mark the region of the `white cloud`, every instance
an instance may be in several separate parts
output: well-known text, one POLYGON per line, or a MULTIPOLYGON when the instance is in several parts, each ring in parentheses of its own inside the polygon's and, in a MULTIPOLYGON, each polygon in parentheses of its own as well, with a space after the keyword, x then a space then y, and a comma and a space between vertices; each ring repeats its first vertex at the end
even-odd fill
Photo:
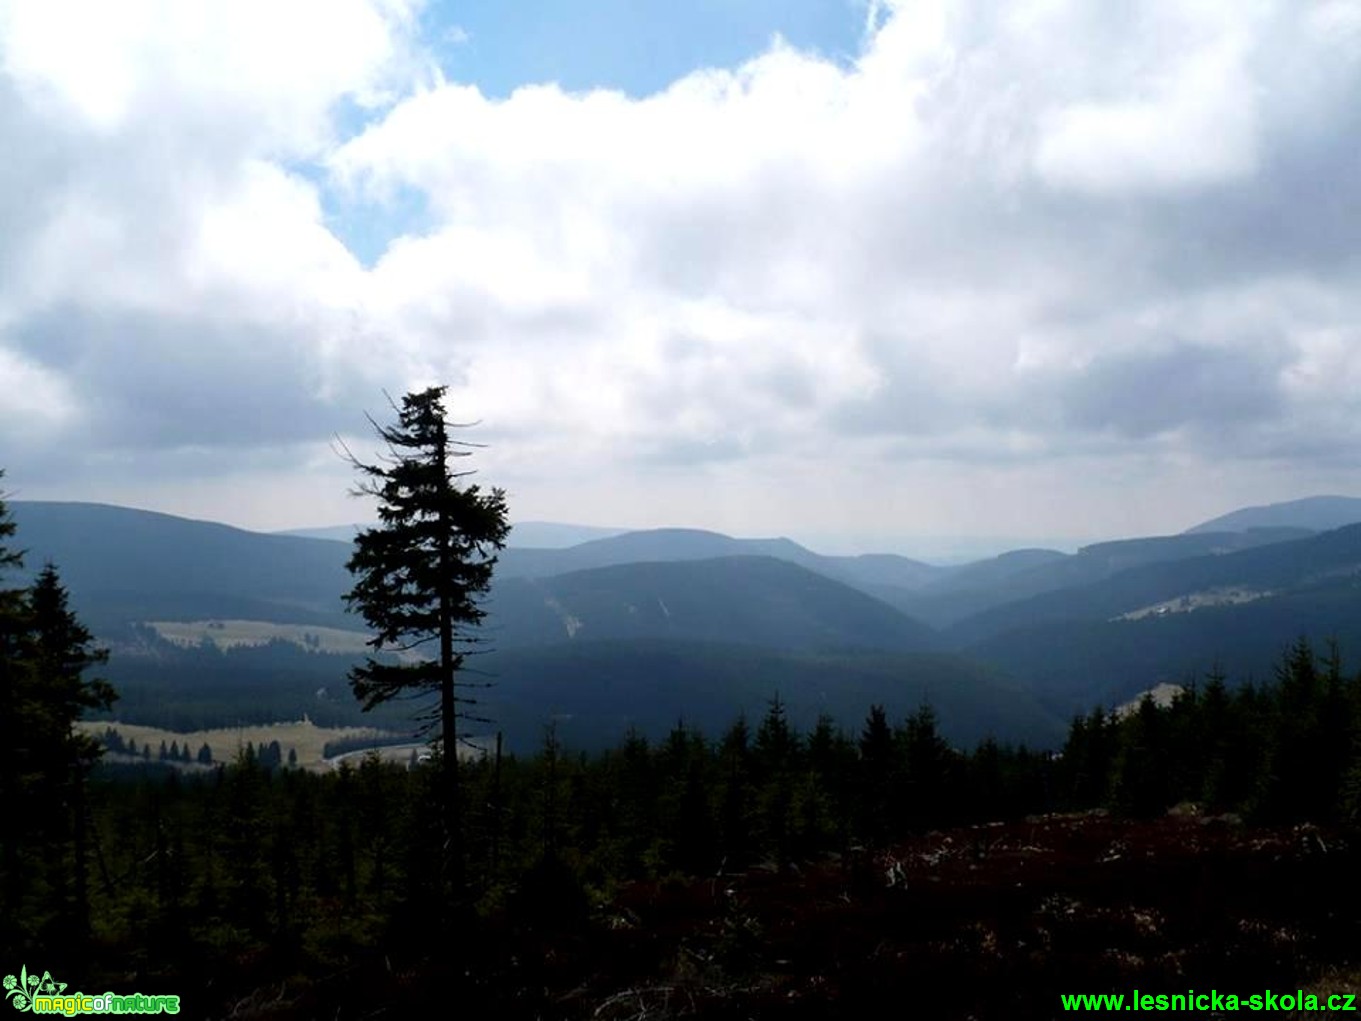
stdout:
POLYGON ((1123 97, 1110 101, 1082 101, 1057 109, 1043 119, 1036 162, 1040 174, 1051 182, 1099 192, 1214 184, 1245 176, 1256 170, 1256 94, 1244 65, 1246 40, 1229 35, 1185 56, 1179 66, 1162 69, 1133 98, 1123 97))
MULTIPOLYGON (((839 460, 841 485, 884 489, 844 510, 860 528, 1005 518, 1010 505, 976 477, 993 471, 1012 488, 1051 483, 1078 459, 1110 464, 1237 464, 1236 491, 1266 462, 1323 450, 1340 465, 1359 437, 1352 409, 1361 351, 1353 341, 1361 290, 1345 212, 1359 200, 1361 26, 1351 5, 1211 2, 1119 8, 1060 0, 870 4, 864 51, 846 66, 776 43, 742 67, 700 70, 648 97, 529 84, 499 101, 427 69, 415 6, 396 2, 75 5, 19 0, 0 12, 0 137, 15 156, 0 177, 0 374, 58 412, 34 418, 33 471, 73 471, 80 460, 52 461, 56 430, 83 415, 105 448, 174 460, 174 451, 231 450, 233 473, 315 445, 380 403, 378 392, 436 379, 453 383, 455 414, 485 422, 488 469, 508 472, 537 517, 651 518, 650 497, 727 485, 726 525, 746 505, 827 531, 835 508, 797 502, 819 461, 839 460), (367 268, 337 239, 337 214, 376 220, 414 195, 426 214, 367 268), (912 477, 954 490, 909 506, 912 477), (589 487, 566 487, 568 475, 599 478, 593 512, 589 487), (986 489, 986 514, 959 510, 986 489)), ((1107 500, 1089 480, 1067 501, 1069 526, 1107 500)), ((669 518, 704 523, 699 505, 676 505, 669 518)), ((20 418, 0 420, 12 447, 20 418)))
POLYGON ((24 88, 33 102, 76 115, 100 133, 116 133, 146 114, 187 114, 216 121, 199 125, 205 134, 242 134, 283 154, 310 152, 327 141, 327 114, 332 103, 343 94, 362 102, 376 102, 391 86, 386 75, 399 60, 414 12, 403 0, 297 0, 286 4, 241 0, 231 3, 183 3, 172 0, 133 0, 117 4, 88 3, 81 0, 12 0, 0 15, 6 71, 24 88))
POLYGON ((0 404, 0 433, 16 437, 37 433, 59 433, 67 429, 79 419, 79 408, 65 381, 60 374, 23 358, 0 345, 0 380, 4 381, 5 398, 0 404))

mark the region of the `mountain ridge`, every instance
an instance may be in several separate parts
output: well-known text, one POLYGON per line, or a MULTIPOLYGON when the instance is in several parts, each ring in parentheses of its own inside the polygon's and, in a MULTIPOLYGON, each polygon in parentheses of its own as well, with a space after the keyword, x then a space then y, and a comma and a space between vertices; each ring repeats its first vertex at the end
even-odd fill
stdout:
MULTIPOLYGON (((950 658, 940 683, 970 684, 970 664, 981 664, 1059 716, 1223 660, 1244 677, 1270 670, 1273 656, 1299 633, 1361 645, 1361 524, 1314 535, 1296 526, 1121 540, 1091 544, 1075 554, 1024 549, 955 569, 934 568, 891 555, 827 558, 786 539, 741 540, 702 530, 651 530, 604 538, 567 549, 506 549, 487 602, 490 647, 504 662, 535 663, 547 672, 543 683, 572 680, 608 644, 615 673, 627 662, 641 671, 633 698, 647 691, 643 649, 744 649, 740 661, 760 662, 760 682, 779 689, 780 656, 822 661, 829 680, 851 660, 935 655, 950 658), (914 617, 912 605, 952 619, 940 635, 914 617), (662 553, 663 560, 628 559, 662 553)), ((217 523, 104 504, 10 501, 18 548, 28 548, 30 573, 52 558, 71 592, 73 605, 101 638, 147 621, 252 620, 363 631, 358 618, 344 611, 349 546, 331 540, 257 533, 217 523)), ((269 669, 295 677, 289 698, 309 696, 316 669, 345 675, 344 659, 292 660, 266 651, 233 655, 259 693, 269 689, 269 669)), ((215 658, 162 650, 170 659, 154 696, 144 686, 127 702, 154 711, 157 700, 198 699, 172 690, 177 671, 237 683, 215 658)), ((708 684, 737 675, 706 652, 685 661, 701 665, 708 684)), ((892 695, 892 672, 860 671, 865 693, 892 695)), ((115 671, 137 684, 141 665, 115 671)))
POLYGON ((1186 529, 1182 534, 1217 531, 1242 531, 1263 527, 1302 527, 1317 531, 1326 531, 1361 522, 1361 498, 1337 495, 1316 495, 1293 500, 1240 508, 1186 529))

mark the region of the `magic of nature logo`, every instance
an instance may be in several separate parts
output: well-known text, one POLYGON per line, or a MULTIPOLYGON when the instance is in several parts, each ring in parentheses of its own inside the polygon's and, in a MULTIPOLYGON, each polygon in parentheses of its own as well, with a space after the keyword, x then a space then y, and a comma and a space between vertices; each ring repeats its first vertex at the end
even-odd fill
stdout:
POLYGON ((180 1009, 179 995, 117 994, 106 992, 101 994, 67 993, 68 983, 56 981, 48 971, 30 973, 25 964, 18 975, 6 975, 3 979, 4 995, 14 1008, 22 1012, 57 1015, 69 1017, 85 1014, 178 1014, 180 1009))

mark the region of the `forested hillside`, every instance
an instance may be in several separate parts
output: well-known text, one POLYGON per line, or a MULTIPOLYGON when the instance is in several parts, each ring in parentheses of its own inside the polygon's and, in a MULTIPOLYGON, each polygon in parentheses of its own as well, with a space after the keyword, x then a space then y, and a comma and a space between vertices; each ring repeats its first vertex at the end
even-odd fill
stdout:
MULTIPOLYGON (((106 713, 120 688, 119 716, 187 730, 306 714, 317 723, 412 722, 406 705, 361 715, 340 678, 356 661, 355 633, 308 624, 107 618, 111 662, 69 610, 52 568, 26 588, 0 591, 0 680, 20 698, 8 719, 0 779, 6 804, 26 808, 0 860, 4 952, 90 984, 173 988, 204 1017, 361 1017, 389 1008, 420 1012, 455 995, 465 1007, 508 1017, 614 1018, 625 1004, 665 1017, 679 996, 686 1016, 806 1016, 868 1004, 862 987, 909 989, 940 1018, 999 1010, 1040 1017, 1067 982, 1102 989, 1133 974, 1149 989, 1212 970, 1222 979, 1314 983, 1357 936, 1348 890, 1361 807, 1361 678, 1302 638, 1271 653, 1270 680, 1198 674, 1167 707, 1146 699, 1121 715, 1099 706, 1123 682, 1101 666, 1109 634, 1133 635, 1165 658, 1185 654, 1166 629, 1226 622, 1221 638, 1255 663, 1284 605, 1352 607, 1354 528, 1295 543, 1130 569, 1073 596, 1092 616, 1193 583, 1228 579, 1284 589, 1240 604, 1085 621, 1098 650, 1089 661, 1065 630, 1070 675, 1027 677, 930 650, 932 633, 863 593, 785 560, 750 556, 628 564, 505 583, 487 629, 501 646, 464 664, 465 728, 481 714, 501 735, 471 748, 441 825, 430 806, 451 797, 444 767, 411 749, 399 765, 372 755, 312 774, 277 744, 245 747, 231 765, 185 747, 131 756, 116 728, 106 728, 107 762, 76 718, 106 713), (996 949, 1004 940, 1028 949, 1021 968, 996 949), (1063 722, 1063 707, 1086 697, 1098 706, 1063 722), (1246 639, 1241 615, 1269 611, 1246 639), (451 979, 446 959, 456 951, 469 966, 451 979), (1300 948, 1283 959, 1277 932, 1300 948), (451 847, 461 879, 448 885, 451 847)), ((259 562, 206 571, 192 591, 219 599, 243 583, 271 584, 259 562)), ((140 580, 152 605, 171 612, 175 598, 154 571, 140 580)), ((209 528, 226 557, 249 558, 251 538, 209 528)), ((136 547, 132 530, 120 560, 86 565, 86 579, 123 568, 136 547)), ((310 547, 270 546, 298 569, 310 547)), ((1021 646, 1004 630, 995 654, 1007 663, 1021 646)), ((191 542, 174 580, 194 574, 191 542)), ((296 577, 270 594, 309 591, 296 577)))
MULTIPOLYGON (((1071 714, 1118 702, 1159 683, 1181 683, 1220 664, 1232 679, 1268 677, 1277 651, 1301 636, 1361 645, 1358 526, 1311 536, 1291 527, 1095 543, 1075 555, 1028 549, 964 566, 925 570, 901 557, 822 557, 786 540, 740 540, 698 530, 656 530, 611 537, 560 550, 503 550, 482 630, 486 653, 475 660, 493 722, 519 748, 533 746, 550 717, 562 716, 564 740, 595 748, 607 745, 631 722, 656 739, 680 716, 709 728, 759 707, 778 691, 805 725, 825 710, 844 726, 870 701, 908 712, 925 697, 941 707, 945 732, 966 744, 989 732, 1003 739, 1053 742, 1071 714), (940 631, 922 622, 956 620, 940 631)), ((135 722, 186 728, 302 717, 349 725, 363 720, 343 681, 366 640, 359 619, 343 611, 346 543, 257 534, 206 523, 99 505, 14 503, 32 565, 53 558, 71 584, 73 605, 117 654, 109 669, 125 696, 118 712, 135 722), (173 623, 198 635, 197 647, 164 641, 173 623), (257 647, 224 638, 223 621, 233 621, 232 635, 249 635, 254 619, 257 647), (335 628, 335 640, 313 641, 322 628, 335 628)))
MULTIPOLYGON (((462 816, 477 910, 447 934, 431 928, 429 888, 438 857, 428 806, 436 770, 363 763, 323 777, 266 767, 251 756, 218 771, 170 782, 152 766, 104 769, 92 796, 104 878, 93 885, 95 953, 48 950, 45 965, 113 981, 127 973, 180 990, 211 1017, 248 1009, 269 1017, 359 1016, 382 1005, 418 1009, 455 989, 463 1003, 509 1016, 602 1017, 623 997, 650 1004, 681 995, 701 1017, 734 1008, 794 1018, 866 1000, 860 982, 908 987, 941 1018, 1009 1008, 1042 1017, 1057 989, 1117 987, 1137 970, 1142 989, 1178 989, 1189 973, 1310 988, 1356 935, 1349 831, 1358 821, 1356 727, 1361 720, 1361 680, 1301 642, 1281 656, 1273 683, 1232 689, 1213 677, 1166 709, 1147 702, 1121 720, 1100 712, 1074 721, 1059 755, 985 741, 966 751, 944 742, 929 707, 895 719, 873 706, 852 733, 819 719, 811 729, 792 725, 782 703, 709 734, 679 724, 656 743, 633 733, 596 756, 566 755, 550 727, 534 754, 482 760, 468 770, 462 816), (992 939, 1025 940, 1024 967, 989 949, 992 939), (457 980, 438 961, 447 942, 473 965, 457 980), (904 949, 900 956, 871 953, 886 940, 904 949), (1291 955, 1280 956, 1280 929, 1290 932, 1291 955)), ((62 858, 47 859, 48 884, 29 888, 21 917, 35 939, 73 925, 60 895, 62 858)))

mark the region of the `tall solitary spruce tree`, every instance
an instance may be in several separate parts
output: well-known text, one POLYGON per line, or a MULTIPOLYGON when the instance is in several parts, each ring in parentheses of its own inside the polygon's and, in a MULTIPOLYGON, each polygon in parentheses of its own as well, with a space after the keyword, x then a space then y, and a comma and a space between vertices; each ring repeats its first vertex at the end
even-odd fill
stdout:
POLYGON ((358 533, 347 567, 356 580, 345 601, 362 615, 374 634, 368 643, 376 651, 417 651, 424 657, 417 662, 385 663, 372 657, 350 672, 351 686, 366 711, 393 698, 431 694, 439 696, 433 719, 445 778, 443 811, 447 868, 456 897, 460 895, 462 867, 458 812, 459 790, 457 743, 461 702, 456 679, 465 657, 480 641, 475 629, 485 615, 478 601, 490 586, 497 551, 503 548, 510 529, 504 492, 497 487, 487 491, 465 481, 472 471, 454 471, 454 465, 480 446, 452 438, 444 402, 446 386, 404 395, 396 426, 381 426, 369 419, 389 451, 376 463, 366 463, 351 455, 349 460, 362 477, 358 492, 379 499, 379 526, 358 533))

